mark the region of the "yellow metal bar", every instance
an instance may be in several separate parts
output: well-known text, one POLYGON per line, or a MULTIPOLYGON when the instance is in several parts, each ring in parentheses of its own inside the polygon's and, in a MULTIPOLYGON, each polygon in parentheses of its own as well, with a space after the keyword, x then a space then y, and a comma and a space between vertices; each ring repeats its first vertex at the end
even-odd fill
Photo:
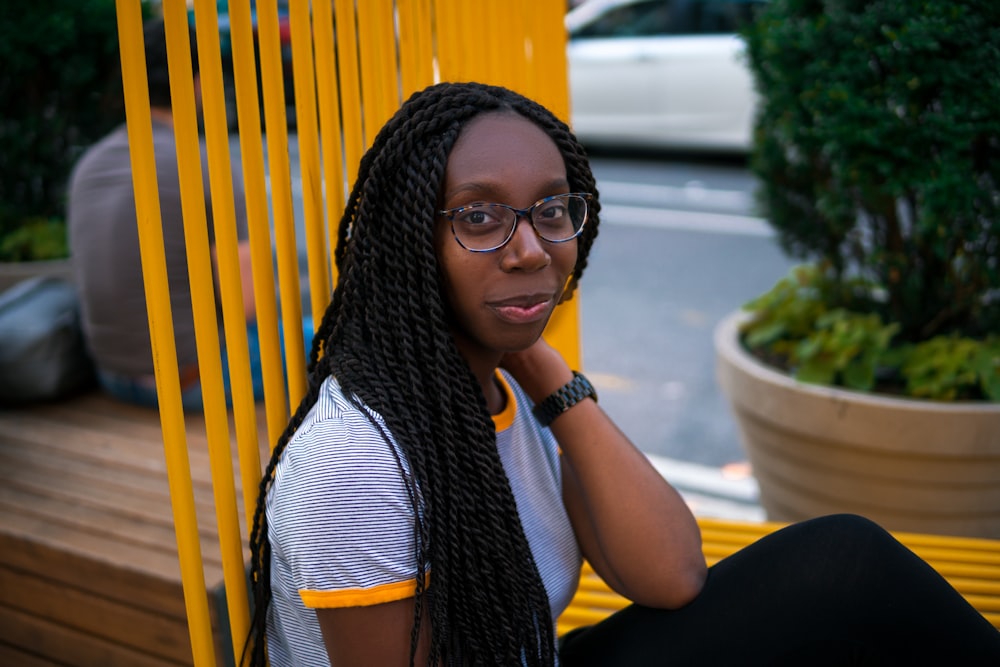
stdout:
POLYGON ((365 140, 367 145, 371 145, 379 129, 399 106, 399 87, 396 66, 396 46, 392 15, 392 0, 368 0, 357 5, 358 40, 361 68, 361 88, 363 99, 363 109, 365 140))
MULTIPOLYGON (((256 60, 252 20, 248 3, 234 2, 229 5, 230 27, 238 118, 240 150, 244 178, 256 321, 259 341, 267 426, 269 433, 281 433, 288 419, 281 345, 278 326, 268 201, 261 130, 256 60)), ((255 440, 240 440, 243 477, 243 488, 248 521, 252 516, 256 502, 256 482, 260 474, 259 449, 255 440)))
POLYGON ((395 23, 395 8, 393 0, 383 0, 375 3, 378 35, 379 42, 384 48, 378 52, 378 72, 380 77, 385 83, 379 102, 381 116, 377 123, 379 128, 394 114, 401 104, 401 85, 398 61, 398 36, 395 23))
POLYGON ((528 65, 528 34, 526 28, 527 17, 532 13, 533 8, 527 5, 526 0, 510 0, 509 4, 505 3, 500 12, 503 19, 503 31, 510 35, 509 43, 504 51, 500 64, 501 78, 508 87, 523 94, 528 95, 527 77, 528 65))
POLYGON ((194 92, 187 12, 182 2, 171 2, 164 5, 164 17, 168 50, 172 107, 177 149, 190 284, 212 476, 214 498, 226 589, 233 593, 226 596, 235 653, 241 648, 235 637, 245 635, 249 629, 249 609, 244 580, 243 554, 235 491, 215 306, 214 290, 206 290, 205 286, 214 283, 209 243, 194 92))
MULTIPOLYGON (((268 161, 276 254, 281 302, 282 327, 285 333, 285 360, 287 376, 288 409, 293 411, 306 393, 305 354, 303 339, 298 334, 302 326, 301 293, 291 180, 285 94, 277 0, 258 0, 257 11, 260 51, 262 90, 265 118, 268 161)), ((269 442, 275 443, 287 423, 273 424, 269 412, 268 423, 269 442)))
MULTIPOLYGON (((236 438, 242 449, 248 443, 256 443, 257 426, 241 278, 231 160, 230 155, 216 5, 212 0, 195 0, 195 24, 198 42, 199 70, 201 76, 212 210, 219 283, 226 341, 226 356, 230 381, 236 438)), ((247 92, 244 86, 243 94, 246 101, 247 92)))
POLYGON ((362 118, 364 134, 364 142, 366 146, 371 145, 379 128, 376 119, 381 115, 375 103, 376 98, 381 94, 381 89, 384 83, 378 80, 376 59, 377 55, 377 46, 373 45, 374 39, 373 35, 375 19, 372 17, 376 10, 368 3, 361 3, 356 6, 357 34, 360 80, 362 118))
POLYGON ((166 269, 145 65, 141 8, 138 0, 116 0, 116 4, 123 84, 142 266, 166 463, 187 617, 195 665, 207 667, 216 664, 209 611, 186 440, 166 269))
MULTIPOLYGON (((569 95, 566 54, 566 33, 563 22, 565 10, 564 3, 557 0, 548 0, 533 4, 533 10, 527 13, 529 20, 525 27, 530 31, 527 38, 532 56, 528 69, 538 75, 535 87, 522 91, 541 103, 562 119, 568 119, 569 95)), ((545 338, 555 347, 561 351, 569 364, 575 368, 582 368, 582 356, 580 336, 579 290, 571 300, 559 306, 546 329, 545 338)))
POLYGON ((304 203, 307 255, 310 283, 310 294, 312 313, 315 322, 320 322, 331 295, 329 264, 326 249, 326 237, 323 208, 323 197, 316 109, 315 78, 314 73, 310 24, 310 9, 308 0, 290 0, 289 7, 291 25, 296 115, 302 187, 304 203))
MULTIPOLYGON (((357 169, 365 147, 362 113, 360 78, 360 69, 357 34, 355 28, 356 23, 355 4, 354 0, 333 0, 335 5, 336 40, 338 61, 338 72, 342 109, 342 122, 345 145, 344 149, 347 178, 345 185, 349 192, 356 177, 357 169)), ((332 223, 340 221, 338 216, 332 223)))
POLYGON ((419 40, 417 33, 418 20, 416 4, 415 0, 398 0, 396 7, 399 20, 398 27, 398 45, 399 77, 401 98, 405 100, 416 87, 418 66, 419 40))
POLYGON ((471 32, 479 38, 481 50, 477 58, 471 57, 470 62, 478 67, 471 78, 509 87, 509 82, 505 77, 505 68, 502 60, 510 57, 511 52, 515 50, 520 36, 508 32, 506 17, 510 12, 510 5, 505 1, 502 7, 497 0, 484 0, 480 3, 469 7, 468 15, 464 17, 467 22, 465 34, 471 32))
MULTIPOLYGON (((328 232, 329 256, 333 256, 336 240, 335 230, 344 208, 345 200, 345 182, 336 66, 332 7, 330 2, 318 2, 313 4, 313 29, 316 60, 316 68, 324 181, 326 195, 325 199, 329 233, 328 232)), ((337 272, 335 264, 330 261, 331 284, 336 284, 337 272)))
POLYGON ((399 0, 398 5, 400 20, 399 34, 400 54, 401 97, 404 101, 413 93, 429 85, 434 81, 430 0, 399 0))
POLYGON ((481 5, 471 5, 459 0, 434 0, 434 28, 435 48, 441 81, 465 81, 476 80, 486 83, 500 83, 488 75, 486 44, 492 44, 492 38, 484 34, 486 15, 481 5))
POLYGON ((460 57, 459 27, 458 18, 454 9, 459 0, 434 0, 434 49, 439 70, 438 77, 440 81, 454 81, 458 79, 458 72, 460 57))
MULTIPOLYGON (((541 21, 548 16, 547 12, 528 11, 526 6, 531 0, 518 0, 522 3, 523 19, 523 27, 525 34, 525 65, 522 73, 523 89, 525 94, 534 99, 540 99, 539 93, 541 85, 540 81, 545 75, 538 71, 540 67, 540 54, 544 54, 542 45, 536 43, 540 36, 541 21)), ((559 30, 565 30, 560 23, 559 30)))
POLYGON ((529 69, 536 77, 536 85, 529 89, 530 95, 551 110, 565 122, 569 123, 569 94, 567 70, 567 35, 564 25, 565 6, 559 1, 548 0, 537 4, 534 11, 528 13, 532 57, 533 61, 529 69))
POLYGON ((256 416, 249 363, 249 353, 240 274, 231 163, 223 84, 216 4, 211 0, 195 0, 195 12, 200 74, 202 89, 211 199, 220 291, 226 340, 226 353, 230 378, 237 440, 241 442, 256 439, 256 416))

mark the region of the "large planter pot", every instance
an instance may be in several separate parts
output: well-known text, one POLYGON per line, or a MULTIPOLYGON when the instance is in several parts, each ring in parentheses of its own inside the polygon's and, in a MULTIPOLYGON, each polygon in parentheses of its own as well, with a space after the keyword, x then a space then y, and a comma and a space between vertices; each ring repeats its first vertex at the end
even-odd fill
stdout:
POLYGON ((864 514, 890 530, 1000 538, 1000 403, 945 403, 884 397, 798 382, 750 356, 738 341, 738 327, 743 315, 736 312, 720 322, 715 331, 718 380, 733 409, 745 449, 760 488, 760 500, 769 520, 793 521, 836 512, 864 514))

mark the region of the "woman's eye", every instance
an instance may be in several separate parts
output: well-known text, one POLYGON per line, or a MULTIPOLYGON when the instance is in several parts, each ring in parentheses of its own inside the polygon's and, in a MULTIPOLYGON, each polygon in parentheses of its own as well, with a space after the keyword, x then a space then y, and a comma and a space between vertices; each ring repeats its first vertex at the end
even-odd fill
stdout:
POLYGON ((566 206, 561 202, 552 202, 540 210, 536 215, 538 217, 547 220, 552 220, 561 218, 566 215, 566 206))
POLYGON ((476 207, 462 212, 459 219, 462 223, 472 225, 479 225, 488 224, 496 222, 496 217, 488 207, 476 207))

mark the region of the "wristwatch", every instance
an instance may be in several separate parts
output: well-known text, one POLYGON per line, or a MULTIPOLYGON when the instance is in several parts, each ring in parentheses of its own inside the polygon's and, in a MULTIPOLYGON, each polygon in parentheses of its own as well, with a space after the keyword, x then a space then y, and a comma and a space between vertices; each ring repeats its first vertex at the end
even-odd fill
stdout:
POLYGON ((573 371, 573 379, 533 407, 533 414, 542 426, 549 426, 554 419, 581 401, 588 397, 597 402, 597 392, 586 377, 580 373, 573 371))

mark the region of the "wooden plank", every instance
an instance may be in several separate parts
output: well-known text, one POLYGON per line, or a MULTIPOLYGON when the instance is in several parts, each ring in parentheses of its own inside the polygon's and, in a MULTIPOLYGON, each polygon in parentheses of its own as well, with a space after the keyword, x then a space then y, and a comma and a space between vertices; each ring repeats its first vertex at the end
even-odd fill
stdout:
MULTIPOLYGON (((12 485, 29 490, 37 495, 49 495, 101 507, 113 508, 116 513, 132 512, 153 518, 164 518, 172 523, 169 501, 169 488, 164 474, 138 473, 113 466, 102 466, 58 456, 46 456, 44 452, 10 450, 8 446, 0 445, 0 462, 9 472, 7 478, 12 485), (127 506, 122 506, 122 499, 127 499, 127 506)), ((214 516, 213 492, 210 483, 194 486, 195 501, 209 518, 214 516)))
MULTIPOLYGON (((41 420, 0 419, 0 447, 9 452, 19 455, 36 454, 40 456, 56 458, 58 463, 69 465, 76 463, 107 467, 138 476, 166 480, 166 464, 162 445, 158 442, 145 442, 51 422, 43 424, 41 420)), ((192 449, 192 478, 198 485, 209 486, 211 482, 207 456, 200 462, 192 449)))
POLYGON ((178 662, 191 662, 191 653, 187 623, 184 617, 169 617, 164 614, 138 609, 130 604, 112 600, 96 594, 25 573, 0 567, 0 605, 70 629, 85 633, 97 639, 132 648, 138 651, 178 662))
MULTIPOLYGON (((48 578, 67 585, 76 586, 152 611, 185 618, 177 555, 126 545, 110 556, 94 539, 89 541, 79 534, 66 541, 63 531, 54 536, 46 535, 47 523, 24 519, 10 524, 16 529, 0 533, 0 548, 5 566, 48 578)), ((217 589, 223 582, 221 568, 206 563, 206 584, 211 591, 217 589)))
MULTIPOLYGON (((144 408, 119 402, 99 392, 95 392, 65 401, 25 407, 17 410, 15 414, 41 416, 48 420, 106 433, 113 433, 146 442, 161 442, 161 431, 159 415, 155 409, 144 408)), ((197 412, 185 412, 185 433, 191 442, 205 442, 206 432, 204 415, 197 412)), ((266 442, 268 438, 265 423, 265 410, 263 402, 255 405, 259 439, 266 442)), ((230 433, 234 432, 232 415, 229 419, 230 433)))
POLYGON ((0 607, 0 642, 33 648, 39 656, 60 663, 81 667, 174 667, 192 664, 192 660, 180 662, 158 658, 124 646, 112 644, 84 633, 57 625, 5 607, 0 607))
POLYGON ((19 667, 71 667, 73 666, 61 662, 57 663, 34 654, 23 651, 20 647, 8 645, 0 643, 0 665, 14 666, 19 667))
MULTIPOLYGON (((106 537, 108 550, 116 549, 119 543, 129 543, 152 548, 158 548, 173 554, 177 552, 174 526, 168 521, 156 522, 124 513, 113 514, 82 504, 66 502, 46 496, 26 493, 22 490, 0 487, 0 516, 18 515, 50 521, 54 524, 83 527, 93 534, 106 537)), ((214 530, 202 532, 205 561, 214 563, 218 562, 217 550, 218 540, 214 530)), ((4 519, 0 519, 0 526, 4 525, 4 519)))
MULTIPOLYGON (((9 473, 0 495, 0 663, 30 667, 65 665, 178 665, 192 662, 158 412, 122 404, 96 393, 62 402, 8 410, 0 408, 0 463, 9 473)), ((222 642, 225 623, 218 618, 223 583, 204 417, 190 413, 186 421, 189 454, 215 637, 220 656, 229 651, 229 641, 222 642)), ((240 481, 233 423, 230 417, 230 447, 237 490, 240 481)), ((263 459, 269 450, 262 405, 257 416, 263 459)))
MULTIPOLYGON (((138 432, 130 432, 135 426, 135 419, 113 419, 90 411, 68 409, 61 403, 19 412, 0 410, 0 447, 23 451, 50 451, 61 460, 87 459, 109 466, 157 473, 166 481, 165 461, 158 418, 155 412, 140 412, 145 420, 138 432)), ((211 489, 211 477, 204 418, 200 416, 188 416, 187 438, 192 478, 197 488, 211 489)), ((263 405, 258 408, 258 440, 261 459, 266 461, 270 451, 263 416, 263 405)), ((238 471, 238 457, 235 440, 235 431, 230 417, 230 447, 234 469, 238 471)), ((237 486, 240 477, 236 474, 237 486)))
MULTIPOLYGON (((5 456, 0 450, 0 466, 11 472, 5 483, 12 489, 37 496, 45 496, 71 504, 77 504, 105 512, 111 517, 123 516, 168 525, 173 523, 169 496, 166 492, 156 493, 145 493, 137 489, 122 487, 99 477, 90 477, 65 472, 56 476, 49 470, 28 465, 15 466, 18 460, 5 456)), ((208 538, 216 539, 214 506, 211 495, 195 499, 199 526, 208 538)), ((0 530, 6 519, 0 518, 0 530)))
MULTIPOLYGON (((103 424, 97 416, 78 423, 63 421, 59 415, 39 414, 0 414, 0 442, 27 445, 48 444, 78 451, 87 451, 106 460, 132 461, 141 466, 150 467, 166 474, 161 432, 158 424, 143 428, 139 433, 130 433, 126 431, 127 422, 108 421, 103 424)), ((209 467, 207 440, 202 438, 188 438, 189 457, 193 471, 206 471, 209 467)))

